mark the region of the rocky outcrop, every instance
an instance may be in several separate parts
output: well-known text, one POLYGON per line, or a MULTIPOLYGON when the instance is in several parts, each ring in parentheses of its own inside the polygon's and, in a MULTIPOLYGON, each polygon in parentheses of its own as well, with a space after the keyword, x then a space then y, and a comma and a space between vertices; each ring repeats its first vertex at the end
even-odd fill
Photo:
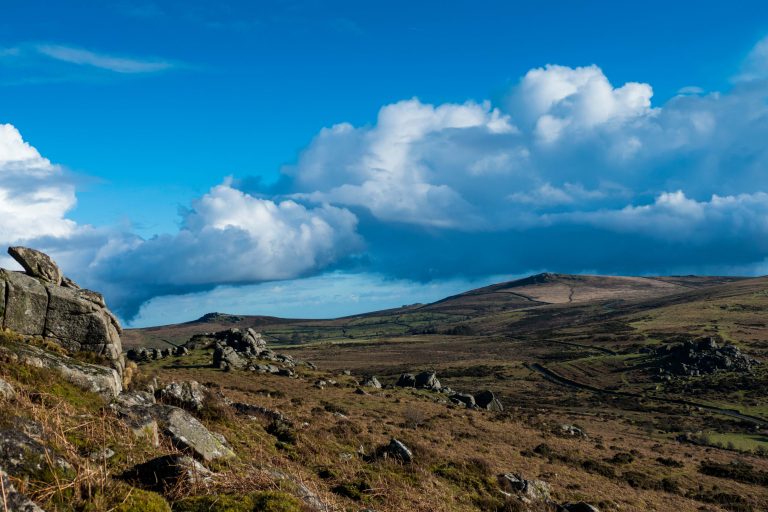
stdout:
POLYGON ((60 270, 50 257, 38 251, 21 247, 14 247, 8 251, 25 269, 26 273, 16 272, 0 269, 0 325, 21 335, 40 336, 59 345, 72 352, 92 352, 104 356, 117 371, 122 374, 123 365, 120 335, 122 331, 119 322, 106 306, 103 297, 98 293, 76 287, 72 281, 64 279, 60 270))
POLYGON ((723 371, 747 373, 751 371, 755 366, 760 365, 759 361, 742 353, 739 348, 733 345, 720 346, 722 339, 718 337, 705 337, 694 340, 690 340, 677 344, 664 345, 655 350, 655 354, 659 359, 657 366, 659 375, 670 374, 684 376, 698 376, 723 371))
POLYGON ((46 368, 55 371, 64 377, 69 382, 85 390, 100 394, 107 402, 119 395, 122 390, 122 380, 116 369, 82 362, 65 355, 51 352, 30 344, 9 341, 0 346, 0 360, 13 363, 19 363, 38 368, 46 368))

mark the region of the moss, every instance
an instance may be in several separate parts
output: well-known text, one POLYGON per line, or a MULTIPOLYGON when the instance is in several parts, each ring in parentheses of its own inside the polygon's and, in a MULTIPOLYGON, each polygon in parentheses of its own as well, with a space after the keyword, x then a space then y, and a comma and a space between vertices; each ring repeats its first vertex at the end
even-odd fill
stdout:
POLYGON ((283 492, 267 491, 244 495, 228 495, 224 494, 207 496, 197 496, 184 499, 173 504, 173 512, 302 512, 302 503, 296 498, 283 492))
POLYGON ((156 493, 137 489, 133 489, 127 499, 116 507, 112 509, 115 512, 171 512, 170 506, 162 496, 156 493))

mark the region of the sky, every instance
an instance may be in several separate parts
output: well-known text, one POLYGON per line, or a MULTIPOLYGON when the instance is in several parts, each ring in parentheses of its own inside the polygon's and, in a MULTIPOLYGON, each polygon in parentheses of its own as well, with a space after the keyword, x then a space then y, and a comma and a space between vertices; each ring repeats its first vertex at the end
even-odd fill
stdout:
MULTIPOLYGON (((164 1, 0 1, 0 245, 26 245, 48 251, 74 280, 101 292, 126 325, 142 326, 191 320, 209 311, 311 318, 339 316, 437 299, 474 287, 542 271, 634 275, 685 274, 762 275, 768 273, 768 6, 765 2, 624 2, 568 1, 506 2, 164 1)), ((9 258, 1 257, 0 265, 17 269, 9 258)))

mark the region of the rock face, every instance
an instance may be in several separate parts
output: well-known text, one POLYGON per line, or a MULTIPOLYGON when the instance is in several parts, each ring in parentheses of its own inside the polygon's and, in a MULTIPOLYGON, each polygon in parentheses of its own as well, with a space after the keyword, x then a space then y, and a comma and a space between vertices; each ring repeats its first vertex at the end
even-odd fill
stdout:
POLYGON ((718 337, 706 337, 695 340, 689 340, 679 344, 665 345, 657 349, 654 353, 660 358, 659 369, 660 374, 668 373, 674 375, 689 376, 696 376, 715 373, 720 371, 743 372, 749 372, 761 362, 742 353, 737 346, 731 345, 720 346, 722 339, 718 337))
POLYGON ((49 256, 32 249, 16 247, 9 249, 9 253, 25 268, 26 274, 0 269, 0 325, 21 335, 41 336, 73 352, 86 351, 104 356, 118 372, 122 373, 123 365, 120 335, 122 330, 115 316, 107 309, 102 296, 96 292, 78 288, 69 280, 64 280, 60 270, 49 256))

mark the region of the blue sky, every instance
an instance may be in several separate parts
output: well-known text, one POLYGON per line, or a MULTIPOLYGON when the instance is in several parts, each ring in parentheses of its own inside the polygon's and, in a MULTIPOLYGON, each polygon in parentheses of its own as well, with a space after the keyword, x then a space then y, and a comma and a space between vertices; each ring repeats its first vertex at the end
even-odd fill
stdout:
POLYGON ((103 292, 122 318, 137 325, 185 320, 211 310, 310 316, 329 316, 428 300, 498 279, 541 270, 608 273, 765 273, 768 176, 765 141, 768 136, 768 6, 761 2, 644 2, 641 8, 618 2, 170 2, 43 2, 4 2, 0 28, 0 147, 0 243, 25 243, 49 250, 76 279, 103 292))

